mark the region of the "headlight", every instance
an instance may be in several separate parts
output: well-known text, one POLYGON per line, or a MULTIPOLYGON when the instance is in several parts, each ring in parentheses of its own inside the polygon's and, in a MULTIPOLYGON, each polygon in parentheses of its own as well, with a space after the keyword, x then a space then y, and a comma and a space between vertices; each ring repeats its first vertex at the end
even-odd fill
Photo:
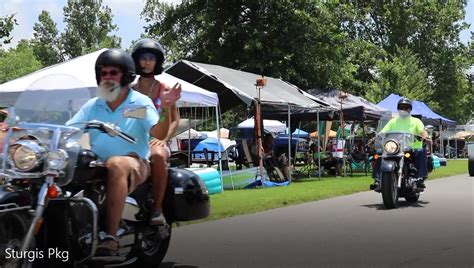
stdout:
POLYGON ((61 149, 59 149, 55 151, 50 153, 47 158, 48 167, 55 170, 61 170, 65 168, 68 163, 68 156, 67 152, 61 149))
POLYGON ((23 172, 29 171, 37 167, 41 163, 42 159, 42 155, 44 151, 44 148, 40 146, 34 141, 19 141, 14 144, 10 150, 11 154, 11 158, 15 167, 19 170, 23 172))
POLYGON ((399 148, 399 147, 398 143, 392 140, 388 140, 384 145, 384 150, 389 154, 394 154, 398 152, 399 148))

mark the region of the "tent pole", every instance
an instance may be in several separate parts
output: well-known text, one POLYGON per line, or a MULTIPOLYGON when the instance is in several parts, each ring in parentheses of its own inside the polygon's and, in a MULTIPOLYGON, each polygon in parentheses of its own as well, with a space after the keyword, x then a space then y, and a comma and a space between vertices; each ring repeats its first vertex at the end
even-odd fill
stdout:
POLYGON ((319 111, 317 111, 317 131, 318 137, 317 135, 318 146, 317 144, 318 152, 318 175, 319 181, 321 178, 321 154, 320 133, 320 124, 319 111))
POLYGON ((296 162, 297 158, 296 160, 298 150, 297 149, 299 144, 299 140, 300 136, 299 137, 301 130, 301 121, 300 119, 299 123, 297 135, 297 141, 295 145, 295 157, 293 163, 294 167, 296 164, 296 162))
POLYGON ((258 100, 256 102, 255 116, 254 125, 255 123, 254 128, 256 132, 257 139, 256 146, 256 151, 258 152, 259 164, 259 171, 258 175, 262 184, 262 187, 265 187, 265 184, 263 182, 263 160, 264 154, 262 142, 262 137, 263 132, 261 128, 262 122, 261 124, 260 101, 260 89, 257 85, 258 96, 258 100))
POLYGON ((363 145, 364 159, 365 163, 364 168, 366 177, 368 174, 368 154, 366 149, 367 147, 367 142, 365 130, 365 120, 363 120, 362 123, 363 145))
MULTIPOLYGON (((191 152, 191 131, 190 133, 191 125, 191 121, 192 115, 190 115, 188 121, 188 142, 187 146, 188 152, 188 167, 191 167, 191 157, 192 159, 191 152)), ((192 112, 192 107, 191 110, 192 112)))
MULTIPOLYGON (((291 184, 292 178, 291 173, 291 137, 291 123, 290 108, 290 104, 288 104, 288 127, 289 131, 288 136, 288 165, 289 163, 288 172, 288 179, 291 184)), ((296 151, 295 153, 295 158, 296 156, 296 151)))
POLYGON ((444 143, 442 135, 442 126, 440 123, 439 128, 439 133, 440 149, 439 147, 440 152, 444 158, 445 155, 444 154, 444 149, 443 147, 444 143))
MULTIPOLYGON (((221 190, 223 193, 224 189, 223 184, 222 167, 222 163, 221 144, 221 139, 220 130, 219 119, 219 115, 218 106, 216 106, 216 120, 217 130, 218 148, 218 155, 219 169, 221 181, 221 190)), ((233 187, 233 182, 232 185, 233 187)))
POLYGON ((458 158, 457 154, 458 155, 457 151, 458 152, 457 140, 459 140, 454 136, 453 135, 454 139, 453 137, 455 144, 455 157, 453 158, 457 159, 458 158))

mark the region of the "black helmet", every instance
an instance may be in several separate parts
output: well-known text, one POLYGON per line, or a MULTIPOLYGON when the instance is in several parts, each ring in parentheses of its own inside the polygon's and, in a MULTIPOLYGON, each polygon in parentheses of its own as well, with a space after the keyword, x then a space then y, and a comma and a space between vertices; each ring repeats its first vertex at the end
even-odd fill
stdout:
POLYGON ((164 52, 162 47, 157 41, 150 39, 142 39, 135 44, 131 51, 131 53, 136 65, 137 74, 141 75, 145 74, 140 70, 142 69, 139 64, 139 58, 141 54, 146 52, 154 54, 156 58, 156 63, 152 74, 156 75, 161 74, 163 70, 164 56, 164 52))
POLYGON ((410 110, 412 110, 412 102, 407 98, 404 97, 400 99, 397 105, 397 110, 399 110, 401 105, 405 105, 410 107, 410 110))
POLYGON ((101 68, 104 66, 117 66, 121 68, 123 75, 121 81, 121 86, 127 85, 134 81, 135 77, 135 65, 133 59, 130 54, 120 49, 108 49, 100 54, 97 59, 95 65, 95 70, 97 83, 100 84, 101 77, 100 76, 101 68))

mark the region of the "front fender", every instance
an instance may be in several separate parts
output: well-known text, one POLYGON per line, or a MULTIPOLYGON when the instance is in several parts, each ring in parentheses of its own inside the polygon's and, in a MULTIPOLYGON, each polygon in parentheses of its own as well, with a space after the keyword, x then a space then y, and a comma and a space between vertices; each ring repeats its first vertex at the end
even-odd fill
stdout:
POLYGON ((32 197, 30 193, 19 187, 15 186, 7 185, 5 185, 0 187, 0 204, 16 203, 17 205, 22 206, 27 206, 32 204, 32 197))
POLYGON ((396 162, 392 160, 383 160, 381 164, 381 168, 380 169, 381 173, 390 173, 396 170, 397 166, 396 162))

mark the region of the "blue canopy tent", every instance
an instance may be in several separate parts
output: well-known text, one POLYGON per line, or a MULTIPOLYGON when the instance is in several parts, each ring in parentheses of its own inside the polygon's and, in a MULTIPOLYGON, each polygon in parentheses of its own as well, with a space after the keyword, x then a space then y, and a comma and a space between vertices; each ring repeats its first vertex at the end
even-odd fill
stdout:
MULTIPOLYGON (((221 138, 219 143, 217 138, 213 137, 209 137, 199 142, 193 150, 193 152, 200 152, 194 154, 196 158, 200 159, 204 159, 205 158, 203 153, 199 153, 205 150, 217 153, 220 150, 222 153, 232 145, 235 145, 231 141, 227 139, 221 138)), ((225 159, 225 157, 222 158, 225 159)))
MULTIPOLYGON (((295 137, 301 138, 305 138, 309 137, 309 133, 305 131, 298 128, 297 128, 293 131, 292 136, 295 137)), ((285 133, 289 133, 289 129, 287 128, 286 127, 285 133)))
MULTIPOLYGON (((415 100, 411 102, 413 107, 411 114, 415 116, 419 116, 424 123, 438 126, 443 125, 450 126, 448 127, 456 126, 456 121, 451 120, 444 117, 432 111, 425 103, 415 100)), ((383 107, 392 111, 392 113, 397 113, 397 106, 398 102, 402 97, 396 94, 391 94, 376 105, 383 107)))

